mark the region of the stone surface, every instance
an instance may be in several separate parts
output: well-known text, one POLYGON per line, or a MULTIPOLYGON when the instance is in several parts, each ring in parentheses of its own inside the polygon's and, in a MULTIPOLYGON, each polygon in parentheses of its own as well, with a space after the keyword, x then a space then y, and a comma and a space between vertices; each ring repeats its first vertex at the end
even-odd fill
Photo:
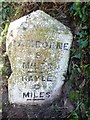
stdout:
POLYGON ((36 10, 38 11, 32 12, 32 13, 12 22, 9 27, 7 35, 6 44, 6 49, 11 65, 12 73, 9 79, 8 80, 8 95, 9 101, 10 103, 25 104, 29 104, 34 105, 39 104, 39 105, 52 102, 56 98, 60 97, 60 91, 65 79, 64 75, 67 71, 69 57, 70 49, 72 41, 72 35, 69 29, 61 23, 42 11, 40 10, 36 10))

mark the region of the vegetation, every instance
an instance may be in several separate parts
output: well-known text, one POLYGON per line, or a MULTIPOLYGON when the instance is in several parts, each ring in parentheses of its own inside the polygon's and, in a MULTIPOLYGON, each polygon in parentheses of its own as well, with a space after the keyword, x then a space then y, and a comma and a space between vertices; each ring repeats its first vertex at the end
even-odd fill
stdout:
POLYGON ((71 91, 70 98, 75 101, 76 101, 77 106, 75 110, 71 113, 71 117, 76 120, 78 119, 76 118, 83 120, 81 119, 86 119, 88 120, 90 116, 89 99, 89 93, 90 87, 89 89, 90 79, 90 64, 89 57, 90 41, 90 37, 89 33, 90 27, 90 11, 89 6, 90 8, 90 2, 86 3, 74 3, 72 4, 70 9, 74 18, 74 19, 79 27, 79 29, 76 33, 75 31, 75 37, 74 39, 76 40, 77 48, 74 47, 71 49, 72 53, 71 61, 72 63, 70 80, 71 80, 73 87, 73 91, 71 91))
MULTIPOLYGON (((66 21, 67 18, 71 23, 72 25, 69 24, 68 26, 71 28, 74 38, 71 50, 71 54, 70 63, 68 69, 68 80, 71 84, 71 88, 69 96, 69 98, 72 102, 75 107, 74 111, 71 112, 66 118, 70 120, 89 120, 90 118, 90 101, 89 97, 90 87, 90 50, 89 52, 90 46, 90 2, 86 2, 82 3, 78 2, 74 3, 35 3, 18 3, 10 2, 12 3, 7 2, 3 2, 2 5, 2 28, 3 30, 1 34, 2 38, 2 54, 5 54, 5 41, 6 35, 8 28, 10 22, 16 19, 33 11, 34 10, 40 9, 43 10, 49 14, 54 17, 58 20, 61 21, 67 25, 68 24, 66 21)), ((7 75, 8 75, 8 66, 5 64, 2 70, 2 76, 7 75)))

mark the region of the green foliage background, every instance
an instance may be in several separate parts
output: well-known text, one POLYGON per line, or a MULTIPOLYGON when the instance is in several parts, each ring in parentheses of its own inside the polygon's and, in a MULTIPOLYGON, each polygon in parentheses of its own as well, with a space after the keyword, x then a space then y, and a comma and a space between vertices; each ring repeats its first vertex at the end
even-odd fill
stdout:
MULTIPOLYGON (((66 118, 66 119, 73 120, 89 120, 90 118, 90 101, 89 97, 90 87, 90 2, 86 2, 82 3, 78 2, 74 3, 48 3, 32 3, 34 2, 28 3, 30 2, 25 3, 3 2, 2 5, 2 31, 1 35, 2 39, 0 42, 2 46, 2 55, 5 56, 5 43, 6 35, 8 28, 9 24, 16 19, 20 18, 20 17, 25 15, 35 10, 39 9, 43 10, 52 16, 59 20, 58 16, 65 14, 67 14, 68 17, 70 22, 74 23, 74 29, 76 26, 76 29, 72 31, 74 37, 72 46, 71 51, 71 56, 69 65, 68 70, 68 80, 71 84, 71 90, 69 95, 69 99, 71 100, 75 107, 74 111, 69 114, 66 118), (60 11, 60 15, 59 13, 60 11)), ((3 66, 2 71, 2 76, 8 74, 8 70, 7 66, 3 66)))

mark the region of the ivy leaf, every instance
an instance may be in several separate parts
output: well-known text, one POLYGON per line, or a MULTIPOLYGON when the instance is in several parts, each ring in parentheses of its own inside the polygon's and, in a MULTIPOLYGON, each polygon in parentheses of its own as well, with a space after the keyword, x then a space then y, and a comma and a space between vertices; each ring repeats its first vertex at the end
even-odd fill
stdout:
POLYGON ((79 40, 81 41, 78 41, 79 46, 82 48, 86 47, 88 45, 88 41, 86 40, 82 41, 84 40, 79 40))
POLYGON ((81 54, 80 53, 75 55, 71 58, 75 58, 80 59, 81 58, 81 54))
POLYGON ((86 27, 88 26, 86 26, 82 27, 83 30, 88 28, 86 27))

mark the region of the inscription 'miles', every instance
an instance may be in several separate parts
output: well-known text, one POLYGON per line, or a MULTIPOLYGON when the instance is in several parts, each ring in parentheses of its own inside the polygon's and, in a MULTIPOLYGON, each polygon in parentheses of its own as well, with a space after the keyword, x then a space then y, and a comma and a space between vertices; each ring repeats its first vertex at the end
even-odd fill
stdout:
POLYGON ((69 56, 70 49, 72 41, 72 35, 69 29, 61 23, 42 11, 38 10, 34 12, 21 18, 11 23, 8 30, 6 42, 6 50, 10 61, 12 72, 11 76, 8 80, 8 95, 9 101, 10 103, 25 104, 29 104, 33 105, 38 104, 43 104, 49 102, 51 102, 58 97, 60 97, 60 94, 61 88, 64 83, 64 76, 63 76, 67 71, 69 56))

